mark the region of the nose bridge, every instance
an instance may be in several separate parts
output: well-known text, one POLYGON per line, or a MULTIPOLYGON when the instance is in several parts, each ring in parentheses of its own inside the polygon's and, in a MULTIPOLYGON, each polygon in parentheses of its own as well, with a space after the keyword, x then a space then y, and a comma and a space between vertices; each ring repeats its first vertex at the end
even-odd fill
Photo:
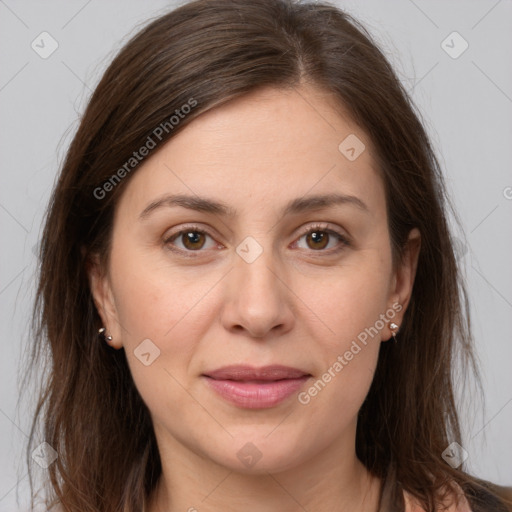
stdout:
POLYGON ((237 245, 234 261, 234 269, 230 273, 231 277, 230 296, 225 313, 225 319, 232 325, 240 325, 249 331, 255 336, 263 336, 275 326, 288 323, 290 319, 285 292, 286 288, 281 281, 284 278, 279 276, 281 266, 276 262, 270 236, 258 240, 254 237, 248 236, 237 245))
POLYGON ((255 298, 261 293, 265 295, 265 299, 269 302, 273 300, 275 296, 279 294, 279 281, 276 276, 276 264, 271 243, 271 237, 266 237, 264 241, 262 236, 258 240, 252 236, 248 236, 236 247, 235 270, 236 278, 239 279, 238 283, 242 285, 237 292, 243 291, 244 287, 249 292, 248 295, 255 298))

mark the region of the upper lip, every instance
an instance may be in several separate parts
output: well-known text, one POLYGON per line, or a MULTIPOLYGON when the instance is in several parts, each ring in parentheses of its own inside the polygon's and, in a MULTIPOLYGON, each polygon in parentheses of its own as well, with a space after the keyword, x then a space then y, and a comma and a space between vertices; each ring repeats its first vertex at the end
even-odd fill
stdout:
POLYGON ((230 365, 202 374, 216 380, 225 380, 244 381, 253 380, 272 381, 286 379, 293 379, 311 375, 309 373, 296 368, 279 365, 272 365, 258 368, 245 365, 230 365))

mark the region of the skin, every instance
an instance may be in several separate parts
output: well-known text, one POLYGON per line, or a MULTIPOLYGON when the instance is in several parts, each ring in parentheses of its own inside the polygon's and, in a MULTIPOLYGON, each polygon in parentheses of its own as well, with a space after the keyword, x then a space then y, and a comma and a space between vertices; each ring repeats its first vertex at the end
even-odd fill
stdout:
POLYGON ((369 474, 355 454, 356 417, 370 386, 375 371, 380 343, 392 338, 388 322, 306 406, 294 395, 275 407, 257 410, 242 409, 225 401, 206 385, 202 373, 230 364, 281 364, 305 370, 313 376, 303 389, 307 390, 347 350, 360 333, 371 326, 396 303, 403 307, 391 320, 400 326, 408 304, 415 275, 420 242, 418 230, 412 230, 401 265, 393 269, 383 183, 375 163, 371 141, 327 93, 306 84, 291 90, 262 89, 202 114, 146 160, 132 176, 117 205, 108 268, 93 266, 89 277, 96 304, 115 348, 124 348, 135 383, 151 414, 164 470, 148 511, 249 511, 376 511, 381 482, 369 474), (203 195, 226 203, 238 212, 233 218, 177 207, 159 206, 140 219, 140 212, 165 194, 203 195), (367 212, 349 203, 283 217, 280 210, 291 199, 334 192, 355 196, 365 203, 367 212), (318 221, 350 239, 347 247, 331 234, 326 247, 305 234, 318 221), (367 148, 352 162, 338 150, 339 143, 354 133, 367 148), (254 238, 264 251, 251 264, 238 255, 235 248, 248 236, 254 238), (161 352, 150 366, 143 365, 133 352, 148 337, 161 352), (190 222, 209 232, 187 246, 185 235, 165 243, 190 222), (262 456, 251 468, 241 462, 236 453, 251 442, 262 456), (173 242, 176 249, 197 256, 188 258, 169 249, 173 242))

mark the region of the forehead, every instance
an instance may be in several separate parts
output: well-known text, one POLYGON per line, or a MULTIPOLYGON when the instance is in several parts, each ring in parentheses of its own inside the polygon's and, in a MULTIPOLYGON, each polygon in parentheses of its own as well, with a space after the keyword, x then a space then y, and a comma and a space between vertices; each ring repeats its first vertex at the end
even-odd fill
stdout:
POLYGON ((385 209, 384 191, 370 139, 364 131, 354 123, 346 111, 327 92, 310 87, 284 89, 261 89, 208 111, 200 115, 138 167, 120 201, 138 209, 145 207, 147 202, 167 193, 185 193, 191 195, 212 197, 230 205, 233 211, 241 214, 249 208, 253 211, 265 208, 271 203, 288 203, 297 197, 337 192, 360 197, 366 203, 372 204, 374 209, 385 209))

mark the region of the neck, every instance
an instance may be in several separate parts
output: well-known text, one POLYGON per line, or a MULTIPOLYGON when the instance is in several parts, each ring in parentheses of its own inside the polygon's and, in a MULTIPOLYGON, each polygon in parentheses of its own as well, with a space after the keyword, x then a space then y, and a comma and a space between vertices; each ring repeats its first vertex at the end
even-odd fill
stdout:
POLYGON ((283 512, 302 512, 306 510, 346 512, 378 512, 381 487, 381 481, 370 474, 353 452, 349 458, 346 452, 331 446, 300 465, 286 471, 254 473, 241 473, 217 464, 188 450, 177 442, 169 451, 161 450, 162 474, 152 496, 147 512, 234 512, 242 509, 248 512, 266 512, 270 510, 279 510, 283 512))

